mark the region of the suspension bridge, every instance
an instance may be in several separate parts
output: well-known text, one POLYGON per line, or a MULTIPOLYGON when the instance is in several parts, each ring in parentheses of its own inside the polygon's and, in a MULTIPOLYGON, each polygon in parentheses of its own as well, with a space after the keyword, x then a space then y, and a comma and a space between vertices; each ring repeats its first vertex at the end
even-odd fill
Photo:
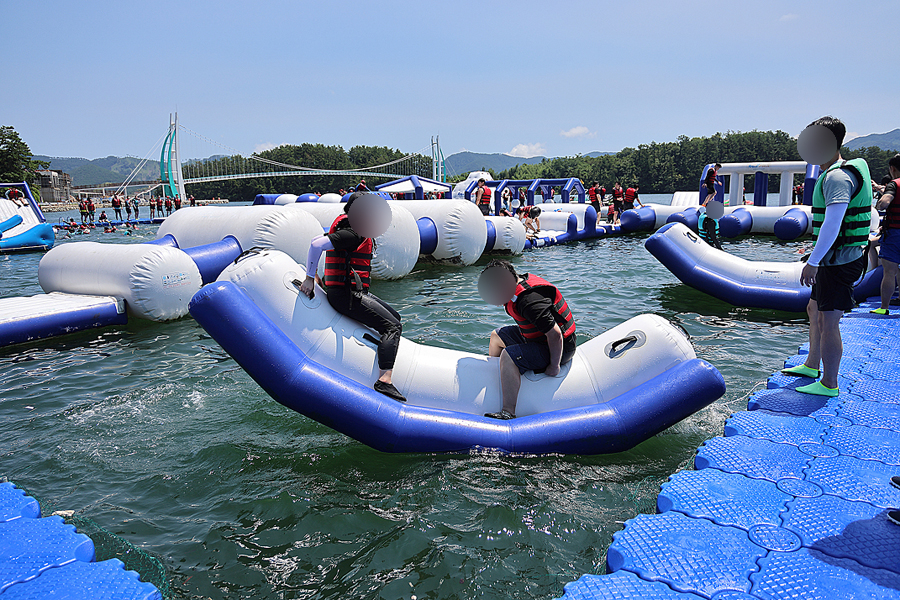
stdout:
MULTIPOLYGON (((332 169, 290 164, 270 159, 255 153, 246 156, 237 150, 210 139, 179 124, 177 113, 170 115, 169 127, 164 137, 160 153, 160 180, 144 181, 135 181, 154 152, 153 148, 113 194, 126 193, 129 187, 144 187, 143 193, 148 193, 161 186, 163 195, 186 198, 185 187, 194 184, 245 179, 299 176, 343 176, 389 180, 412 175, 426 176, 429 147, 385 163, 350 169, 332 169), (181 136, 186 136, 204 148, 209 158, 182 160, 181 136)), ((430 178, 440 181, 445 181, 444 158, 440 149, 439 138, 433 136, 430 146, 430 178)), ((103 187, 79 186, 78 191, 108 191, 116 186, 108 185, 103 187)), ((194 155, 202 151, 195 149, 194 155)))

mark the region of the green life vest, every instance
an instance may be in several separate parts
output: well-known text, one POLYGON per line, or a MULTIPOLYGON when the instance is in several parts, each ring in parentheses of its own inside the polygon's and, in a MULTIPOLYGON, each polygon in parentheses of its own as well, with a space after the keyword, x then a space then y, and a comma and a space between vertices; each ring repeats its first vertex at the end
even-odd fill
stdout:
POLYGON ((873 197, 869 168, 865 160, 861 158, 857 158, 836 163, 827 169, 818 179, 815 186, 812 199, 813 241, 817 240, 824 218, 826 205, 823 190, 824 181, 828 172, 841 168, 846 170, 856 177, 858 185, 850 200, 843 219, 840 232, 832 248, 834 250, 845 247, 856 246, 864 246, 868 243, 873 197))

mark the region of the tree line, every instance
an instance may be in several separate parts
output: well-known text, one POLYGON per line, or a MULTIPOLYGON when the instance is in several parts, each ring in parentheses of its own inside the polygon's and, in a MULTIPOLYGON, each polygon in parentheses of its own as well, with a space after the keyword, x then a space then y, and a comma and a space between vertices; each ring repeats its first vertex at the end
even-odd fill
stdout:
MULTIPOLYGON (((252 201, 257 194, 270 194, 279 193, 292 194, 337 192, 341 189, 348 190, 358 184, 364 178, 369 188, 392 179, 350 175, 335 176, 329 175, 301 175, 240 179, 189 184, 185 192, 198 198, 226 198, 232 201, 252 201)), ((341 146, 303 143, 299 145, 284 145, 251 155, 282 163, 318 169, 339 170, 359 169, 387 163, 405 157, 406 153, 386 147, 355 146, 346 152, 341 146)), ((416 154, 410 159, 412 166, 405 163, 401 165, 405 173, 431 177, 432 158, 416 154)), ((217 157, 203 162, 203 169, 212 172, 233 173, 234 157, 217 157)), ((256 172, 269 169, 266 164, 257 161, 248 162, 256 172)), ((385 171, 390 172, 392 167, 387 167, 385 171)))
POLYGON ((40 187, 32 185, 37 177, 36 170, 49 168, 49 162, 34 159, 30 149, 12 126, 0 126, 0 182, 9 183, 16 183, 24 181, 28 183, 36 200, 40 199, 40 187))
MULTIPOLYGON (((626 148, 617 153, 595 157, 581 156, 546 159, 539 163, 528 165, 524 164, 492 174, 495 179, 580 178, 587 186, 595 182, 610 188, 617 180, 625 187, 638 184, 643 193, 668 193, 698 189, 703 167, 709 163, 744 162, 800 161, 795 139, 783 131, 719 133, 710 137, 694 137, 680 136, 675 142, 643 144, 636 148, 626 148)), ((840 154, 846 159, 861 157, 866 159, 876 182, 888 173, 888 161, 895 152, 872 147, 853 150, 843 147, 840 154)), ((769 176, 769 192, 778 192, 779 180, 778 176, 769 176)), ((745 178, 746 189, 753 190, 753 175, 745 178)), ((795 183, 801 183, 802 176, 797 175, 795 183)))

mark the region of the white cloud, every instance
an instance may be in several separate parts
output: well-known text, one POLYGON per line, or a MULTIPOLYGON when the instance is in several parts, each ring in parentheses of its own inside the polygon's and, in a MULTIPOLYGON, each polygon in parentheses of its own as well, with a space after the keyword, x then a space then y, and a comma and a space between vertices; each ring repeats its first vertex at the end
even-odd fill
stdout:
POLYGON ((270 142, 261 143, 256 145, 254 151, 256 153, 258 153, 276 148, 284 144, 285 143, 275 144, 270 142))
POLYGON ((567 130, 560 131, 560 135, 564 137, 570 138, 575 137, 595 137, 596 133, 590 131, 586 126, 580 125, 567 130))
POLYGON ((780 17, 779 21, 784 22, 792 21, 798 19, 800 15, 791 13, 792 14, 786 14, 780 17))
POLYGON ((508 154, 515 157, 527 158, 546 154, 546 148, 540 143, 535 143, 531 144, 517 144, 508 154))

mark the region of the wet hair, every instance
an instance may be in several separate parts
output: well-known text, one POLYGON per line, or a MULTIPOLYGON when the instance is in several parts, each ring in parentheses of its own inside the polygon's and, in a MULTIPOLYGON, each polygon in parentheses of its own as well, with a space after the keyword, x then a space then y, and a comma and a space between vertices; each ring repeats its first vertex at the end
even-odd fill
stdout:
POLYGON ((717 162, 714 166, 715 169, 719 169, 723 166, 721 164, 717 162))
POLYGON ((894 155, 894 156, 890 158, 888 164, 898 170, 900 170, 900 153, 899 153, 894 155))
POLYGON ((843 146, 844 138, 846 134, 846 127, 840 120, 831 116, 824 116, 809 124, 809 126, 818 125, 824 126, 830 130, 836 138, 838 149, 843 146))
POLYGON ((489 269, 496 267, 501 267, 507 270, 512 274, 517 282, 519 278, 513 266, 509 261, 502 259, 492 259, 486 266, 482 272, 483 273, 489 269))
POLYGON ((478 183, 486 183, 486 180, 484 178, 480 178, 477 182, 478 183))
POLYGON ((345 204, 343 209, 346 214, 349 214, 350 207, 353 202, 357 199, 367 193, 362 191, 358 191, 352 193, 345 204))
POLYGON ((540 207, 534 206, 529 210, 529 216, 532 218, 536 218, 540 216, 541 212, 541 211, 540 207))

